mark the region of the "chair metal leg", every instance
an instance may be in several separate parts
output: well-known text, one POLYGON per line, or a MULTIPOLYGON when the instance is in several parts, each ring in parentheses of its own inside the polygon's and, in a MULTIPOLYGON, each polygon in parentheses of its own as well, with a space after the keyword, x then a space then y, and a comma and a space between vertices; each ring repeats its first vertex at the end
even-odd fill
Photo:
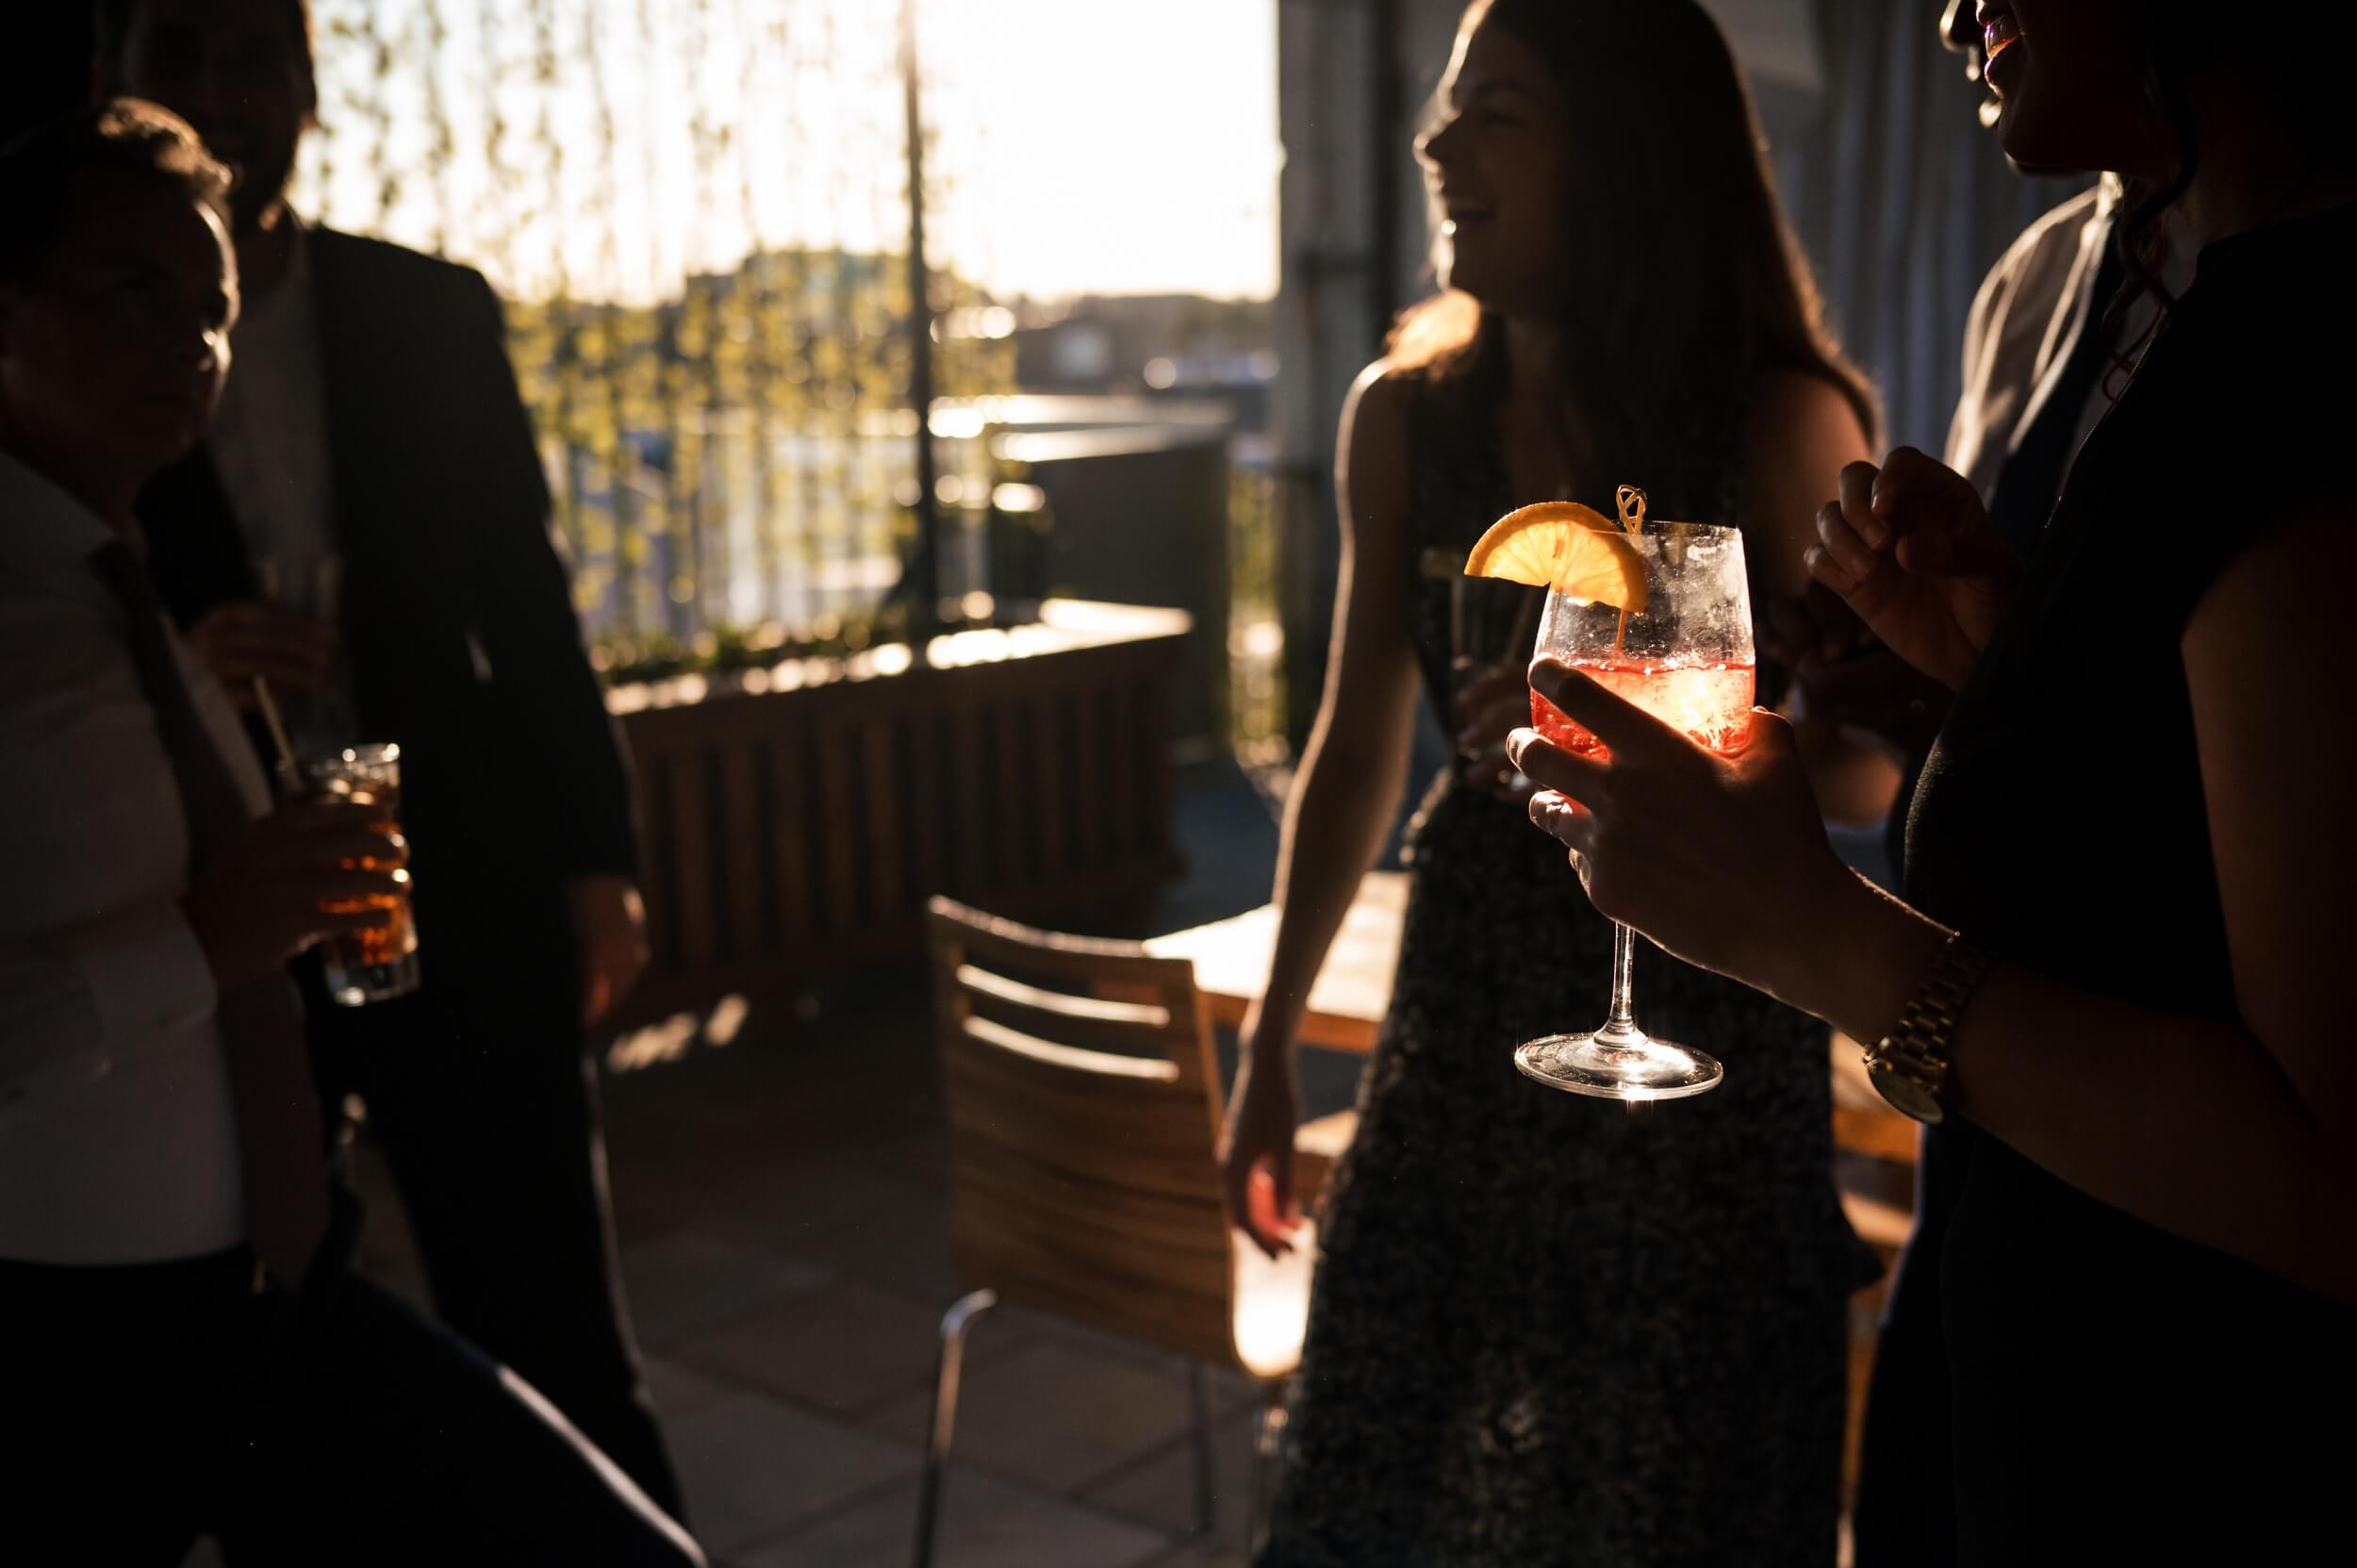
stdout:
POLYGON ((986 1289, 973 1292, 954 1303, 940 1324, 941 1347, 919 1491, 914 1568, 931 1568, 940 1497, 952 1442, 965 1340, 975 1320, 997 1304, 996 1293, 986 1289))
POLYGON ((1277 1461, 1285 1440, 1287 1424, 1287 1408, 1274 1397, 1256 1413, 1247 1534, 1248 1549, 1256 1552, 1266 1543, 1277 1461))
POLYGON ((1197 1535, 1209 1538, 1215 1530, 1215 1461, 1211 1432, 1211 1405, 1209 1370, 1202 1362, 1191 1364, 1190 1391, 1192 1411, 1195 1493, 1195 1528, 1197 1535))

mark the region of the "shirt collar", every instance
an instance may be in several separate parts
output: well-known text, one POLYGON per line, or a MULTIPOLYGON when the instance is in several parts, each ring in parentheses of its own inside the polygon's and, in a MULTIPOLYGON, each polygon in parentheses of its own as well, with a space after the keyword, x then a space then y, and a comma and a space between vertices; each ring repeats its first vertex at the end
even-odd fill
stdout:
POLYGON ((86 561, 97 550, 119 539, 116 530, 59 486, 13 454, 0 451, 0 566, 28 578, 52 575, 86 561))

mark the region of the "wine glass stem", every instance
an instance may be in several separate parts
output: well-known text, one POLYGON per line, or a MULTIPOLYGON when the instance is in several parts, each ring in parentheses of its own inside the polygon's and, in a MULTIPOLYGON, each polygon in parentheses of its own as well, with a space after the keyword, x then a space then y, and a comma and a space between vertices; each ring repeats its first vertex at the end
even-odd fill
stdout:
POLYGON ((1615 1034, 1635 1033, 1632 989, 1634 933, 1628 927, 1616 921, 1614 925, 1614 952, 1609 1015, 1604 1032, 1615 1034))

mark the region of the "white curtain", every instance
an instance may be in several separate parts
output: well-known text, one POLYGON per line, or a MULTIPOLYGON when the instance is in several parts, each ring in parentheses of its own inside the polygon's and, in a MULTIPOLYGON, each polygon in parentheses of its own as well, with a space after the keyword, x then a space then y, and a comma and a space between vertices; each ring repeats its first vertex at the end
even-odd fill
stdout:
POLYGON ((1938 452, 1958 393, 1962 329, 1970 300, 1987 270, 2030 220, 2085 186, 2085 178, 2031 178, 2012 170, 1975 111, 1986 90, 1965 79, 1962 58, 1941 48, 1935 0, 1814 0, 1814 29, 1821 63, 1822 91, 1805 134, 1775 149, 1778 179, 1848 352, 1873 375, 1885 397, 1891 440, 1938 452))

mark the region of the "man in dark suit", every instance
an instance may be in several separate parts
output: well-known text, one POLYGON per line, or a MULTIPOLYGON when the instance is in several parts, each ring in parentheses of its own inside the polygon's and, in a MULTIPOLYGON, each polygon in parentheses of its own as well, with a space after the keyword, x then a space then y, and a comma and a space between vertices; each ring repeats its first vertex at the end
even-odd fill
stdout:
POLYGON ((399 1184, 440 1312, 453 1328, 527 1378, 668 1510, 680 1496, 643 1389, 615 1267, 594 1083, 585 1034, 635 981, 644 955, 629 778, 576 622, 533 434, 504 352, 501 306, 479 273, 397 247, 305 224, 288 206, 284 190, 316 106, 307 0, 98 0, 93 24, 98 90, 147 96, 183 114, 240 177, 231 206, 247 305, 235 342, 237 363, 210 439, 150 484, 140 502, 158 589, 200 653, 232 692, 250 697, 260 680, 323 739, 398 742, 404 751, 404 822, 412 845, 423 987, 407 998, 347 1009, 312 988, 314 1056, 330 1112, 356 1093, 399 1184))

